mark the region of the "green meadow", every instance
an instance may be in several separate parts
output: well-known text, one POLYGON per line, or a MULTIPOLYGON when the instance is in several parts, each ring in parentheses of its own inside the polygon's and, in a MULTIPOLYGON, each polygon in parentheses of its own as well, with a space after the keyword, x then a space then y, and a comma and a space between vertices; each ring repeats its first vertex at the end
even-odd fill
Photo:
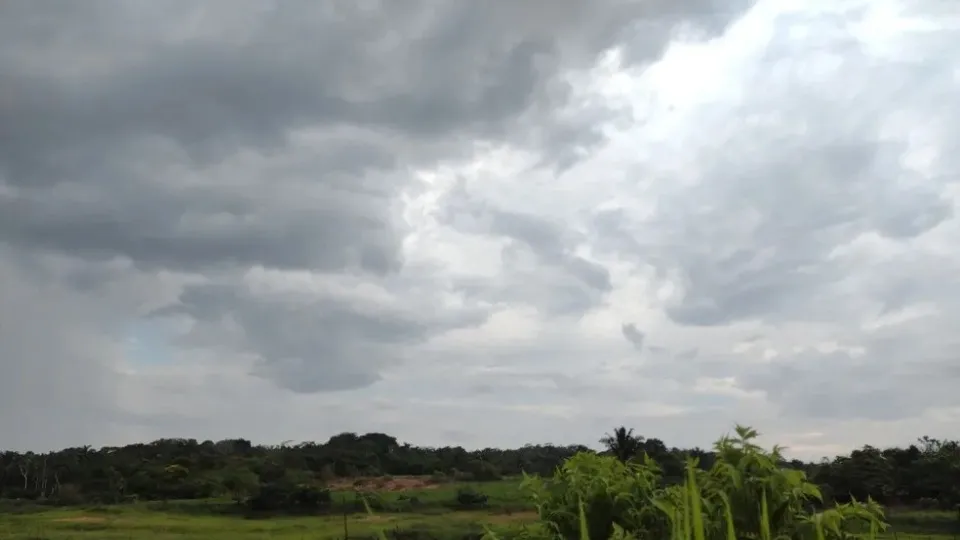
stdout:
POLYGON ((531 503, 519 489, 519 479, 507 479, 495 482, 475 483, 451 483, 411 489, 372 492, 367 495, 378 506, 391 508, 370 513, 352 508, 351 503, 357 496, 352 489, 335 490, 333 494, 336 509, 349 509, 316 516, 272 516, 259 518, 240 515, 233 501, 216 499, 105 505, 63 509, 29 505, 19 507, 9 502, 0 515, 0 539, 33 540, 87 540, 154 539, 308 539, 377 538, 381 532, 391 537, 424 538, 461 538, 481 535, 489 530, 505 537, 513 536, 530 527, 536 527, 537 516, 531 503), (486 504, 475 510, 456 509, 456 496, 463 487, 482 493, 488 497, 486 504), (393 509, 408 504, 411 499, 416 501, 416 509, 397 511, 393 509))

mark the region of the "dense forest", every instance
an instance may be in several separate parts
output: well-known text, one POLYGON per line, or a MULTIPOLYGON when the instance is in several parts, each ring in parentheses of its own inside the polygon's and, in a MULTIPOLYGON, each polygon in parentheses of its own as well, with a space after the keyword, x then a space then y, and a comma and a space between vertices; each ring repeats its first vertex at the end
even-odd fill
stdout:
MULTIPOLYGON (((516 449, 487 449, 470 451, 460 447, 420 447, 400 443, 393 437, 380 433, 358 434, 342 433, 323 443, 304 443, 295 445, 259 446, 242 439, 215 442, 186 439, 166 439, 120 447, 77 447, 43 454, 6 451, 0 454, 0 498, 30 500, 51 504, 114 503, 141 500, 171 500, 229 497, 240 503, 270 509, 301 505, 317 508, 330 498, 328 484, 341 479, 380 476, 430 476, 438 481, 485 482, 523 473, 547 476, 577 452, 594 452, 584 446, 529 445, 516 449)), ((871 497, 883 505, 955 508, 960 502, 960 443, 924 437, 906 448, 877 448, 866 446, 849 454, 812 464, 794 460, 780 464, 784 467, 803 470, 832 503, 871 497)), ((626 428, 617 428, 601 440, 607 449, 603 452, 625 462, 648 457, 658 464, 665 479, 679 481, 683 476, 687 456, 697 457, 701 468, 710 468, 715 453, 711 450, 670 448, 660 439, 639 437, 626 428)))

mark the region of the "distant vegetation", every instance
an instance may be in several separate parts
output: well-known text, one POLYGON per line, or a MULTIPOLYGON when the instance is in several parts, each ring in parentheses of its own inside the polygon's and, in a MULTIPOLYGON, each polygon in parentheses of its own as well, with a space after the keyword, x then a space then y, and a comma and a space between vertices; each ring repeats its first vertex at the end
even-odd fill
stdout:
POLYGON ((335 538, 371 534, 370 512, 381 518, 396 538, 460 538, 486 535, 567 538, 687 538, 708 539, 843 538, 880 535, 890 521, 906 532, 912 520, 939 524, 934 532, 960 533, 954 514, 960 503, 960 444, 925 437, 907 448, 878 449, 867 446, 847 455, 816 463, 785 460, 778 449, 764 450, 753 443, 756 433, 745 427, 719 440, 710 450, 669 448, 659 439, 642 437, 621 426, 600 439, 607 449, 599 454, 582 446, 529 445, 519 449, 470 451, 457 447, 427 448, 402 444, 386 434, 339 434, 323 444, 256 446, 244 440, 206 441, 171 439, 113 448, 72 448, 45 454, 0 452, 0 509, 9 513, 6 535, 0 518, 0 538, 61 538, 50 533, 27 532, 39 508, 48 513, 42 528, 92 532, 83 538, 107 538, 136 522, 139 530, 156 521, 154 533, 188 526, 183 522, 160 524, 157 512, 225 520, 204 533, 183 529, 176 538, 208 538, 214 529, 228 528, 235 538, 243 538, 250 523, 230 516, 285 517, 270 527, 295 527, 302 537, 335 538), (404 537, 404 530, 430 522, 434 532, 404 537), (294 521, 309 516, 330 516, 312 524, 294 521), (908 507, 915 509, 910 515, 895 510, 908 507))

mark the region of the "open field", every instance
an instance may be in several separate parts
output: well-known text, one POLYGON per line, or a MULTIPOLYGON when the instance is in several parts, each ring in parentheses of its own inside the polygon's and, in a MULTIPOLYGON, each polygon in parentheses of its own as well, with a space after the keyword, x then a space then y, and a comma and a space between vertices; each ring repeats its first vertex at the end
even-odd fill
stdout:
POLYGON ((247 518, 237 514, 235 503, 223 500, 154 502, 122 505, 81 507, 66 509, 22 508, 18 511, 0 513, 0 539, 21 540, 111 540, 149 538, 155 540, 179 539, 292 539, 374 538, 381 530, 391 537, 414 538, 461 538, 481 535, 487 528, 507 538, 527 527, 536 526, 537 517, 529 502, 519 490, 517 479, 485 483, 431 483, 428 479, 401 478, 377 479, 349 485, 335 485, 333 495, 335 508, 330 514, 317 516, 247 518), (472 510, 457 509, 456 492, 465 486, 487 495, 488 501, 484 508, 472 510), (354 504, 356 486, 372 494, 371 500, 381 507, 371 516, 354 504), (412 499, 416 507, 403 511, 394 510, 409 505, 412 499))
MULTIPOLYGON (((340 515, 305 517, 277 517, 260 519, 187 513, 178 510, 164 511, 152 503, 103 507, 49 510, 0 515, 0 538, 14 540, 135 540, 268 539, 287 540, 344 538, 344 517, 340 515)), ((418 538, 457 539, 480 536, 486 526, 506 539, 526 527, 536 527, 536 514, 531 511, 507 513, 497 509, 474 511, 450 511, 383 513, 372 516, 358 513, 346 516, 346 528, 349 538, 372 538, 381 530, 392 538, 418 538)), ((949 532, 956 518, 952 513, 918 512, 893 513, 894 530, 885 538, 901 540, 943 540, 960 538, 957 534, 949 532)))
MULTIPOLYGON (((478 538, 487 528, 508 539, 524 529, 537 527, 537 517, 530 503, 520 491, 517 479, 486 483, 435 483, 426 478, 399 477, 367 480, 334 485, 335 510, 326 515, 315 516, 247 518, 239 514, 234 503, 225 500, 150 502, 122 505, 55 508, 4 506, 0 512, 0 540, 107 540, 276 539, 280 540, 360 538, 374 538, 381 530, 391 538, 415 540, 478 538), (465 510, 457 508, 456 493, 464 486, 488 495, 488 503, 483 509, 465 510), (383 508, 370 515, 353 505, 358 488, 373 494, 373 498, 383 508), (412 499, 417 501, 416 509, 400 509, 412 499)), ((893 529, 884 537, 899 540, 937 540, 960 539, 960 529, 956 513, 932 511, 891 511, 888 517, 893 529)))
MULTIPOLYGON (((338 505, 356 498, 355 491, 360 490, 368 494, 371 503, 381 503, 387 506, 402 509, 413 506, 417 509, 444 508, 456 506, 457 492, 463 488, 472 489, 485 495, 488 499, 486 506, 491 509, 506 512, 515 512, 533 509, 530 500, 519 488, 522 478, 506 478, 502 480, 490 482, 448 482, 438 483, 427 477, 408 477, 398 476, 385 479, 366 479, 358 481, 335 483, 331 485, 334 504, 338 505)), ((386 511, 391 508, 381 508, 386 511)))
MULTIPOLYGON (((83 509, 60 510, 26 514, 0 516, 0 538, 14 540, 93 540, 150 539, 154 540, 219 539, 325 539, 344 538, 344 515, 306 517, 279 517, 260 519, 248 519, 232 516, 209 516, 173 513, 149 509, 141 504, 95 510, 83 509)), ((372 538, 381 530, 388 533, 398 530, 408 534, 407 538, 458 538, 482 534, 485 526, 506 536, 519 531, 523 525, 535 522, 536 516, 532 512, 507 514, 484 511, 452 511, 440 513, 397 513, 372 515, 357 514, 346 516, 346 530, 350 538, 372 538)))

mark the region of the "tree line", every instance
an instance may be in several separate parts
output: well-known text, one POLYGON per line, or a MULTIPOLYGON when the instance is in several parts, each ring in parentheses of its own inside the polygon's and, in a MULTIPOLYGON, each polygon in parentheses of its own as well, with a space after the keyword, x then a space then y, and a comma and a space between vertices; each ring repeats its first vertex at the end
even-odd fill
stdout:
MULTIPOLYGON (((200 499, 226 497, 267 510, 288 506, 315 509, 330 501, 329 484, 337 479, 382 476, 431 476, 437 481, 484 482, 522 474, 548 476, 575 454, 594 452, 585 446, 527 445, 521 448, 469 450, 459 447, 421 447, 399 442, 394 437, 381 433, 342 433, 323 443, 310 442, 269 446, 252 444, 247 440, 198 441, 193 439, 163 439, 147 443, 96 449, 86 446, 45 453, 0 451, 0 498, 43 501, 53 504, 114 503, 147 500, 200 499)), ((794 460, 781 463, 783 467, 803 470, 830 503, 871 498, 881 504, 952 508, 960 504, 960 442, 923 437, 911 446, 879 449, 867 445, 846 455, 811 463, 794 460)), ((633 431, 621 426, 602 438, 605 453, 625 463, 649 458, 657 463, 667 483, 682 481, 687 457, 697 458, 699 468, 710 469, 716 458, 715 450, 669 448, 662 440, 635 435, 633 431)))

